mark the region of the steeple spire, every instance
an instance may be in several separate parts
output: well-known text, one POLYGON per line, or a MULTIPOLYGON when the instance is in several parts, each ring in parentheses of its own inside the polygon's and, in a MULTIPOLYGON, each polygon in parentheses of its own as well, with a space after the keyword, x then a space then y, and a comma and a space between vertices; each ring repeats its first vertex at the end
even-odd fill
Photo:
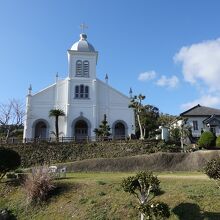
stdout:
POLYGON ((108 84, 108 74, 106 74, 105 79, 106 84, 108 84))
POLYGON ((129 92, 130 98, 134 97, 133 96, 133 92, 131 86, 129 92))
POLYGON ((59 76, 57 71, 56 76, 56 84, 58 82, 59 76))
POLYGON ((32 86, 31 83, 28 89, 28 95, 32 95, 32 86))

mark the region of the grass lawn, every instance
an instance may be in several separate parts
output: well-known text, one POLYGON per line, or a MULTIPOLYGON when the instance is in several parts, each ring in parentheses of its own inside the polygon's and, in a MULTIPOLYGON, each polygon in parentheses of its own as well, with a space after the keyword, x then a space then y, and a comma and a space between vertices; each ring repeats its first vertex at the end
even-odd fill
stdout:
MULTIPOLYGON (((25 197, 21 186, 17 186, 13 184, 0 183, 0 207, 11 209, 18 219, 36 219, 43 220, 68 219, 85 220, 89 219, 94 220, 108 220, 106 219, 117 220, 138 219, 139 214, 134 208, 137 202, 135 197, 126 193, 120 188, 121 179, 135 173, 125 173, 115 172, 113 173, 69 173, 65 179, 56 180, 59 187, 53 195, 51 195, 47 203, 35 207, 26 205, 25 197)), ((159 200, 168 203, 171 208, 172 214, 170 218, 172 220, 181 219, 179 220, 213 219, 220 220, 220 191, 216 186, 214 182, 207 178, 204 174, 197 172, 165 172, 161 173, 156 173, 161 181, 161 187, 164 192, 159 198, 159 200)))

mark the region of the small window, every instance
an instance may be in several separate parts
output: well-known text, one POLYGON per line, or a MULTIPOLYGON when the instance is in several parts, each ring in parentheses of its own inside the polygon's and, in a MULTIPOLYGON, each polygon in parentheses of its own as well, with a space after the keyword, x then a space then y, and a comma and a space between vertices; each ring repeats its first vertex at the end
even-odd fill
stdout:
POLYGON ((89 98, 89 87, 87 86, 85 86, 85 98, 89 98))
POLYGON ((80 85, 80 93, 84 93, 84 85, 80 85))
POLYGON ((85 60, 84 62, 83 60, 83 76, 85 77, 89 77, 89 61, 85 60))
POLYGON ((194 132, 196 130, 198 130, 198 122, 197 121, 193 121, 193 128, 194 132))
POLYGON ((75 98, 79 98, 79 86, 76 86, 75 89, 75 98))
POLYGON ((81 60, 77 60, 76 63, 76 76, 82 76, 82 61, 81 60))
POLYGON ((75 98, 86 99, 90 98, 89 97, 89 86, 85 86, 83 84, 75 86, 75 98))

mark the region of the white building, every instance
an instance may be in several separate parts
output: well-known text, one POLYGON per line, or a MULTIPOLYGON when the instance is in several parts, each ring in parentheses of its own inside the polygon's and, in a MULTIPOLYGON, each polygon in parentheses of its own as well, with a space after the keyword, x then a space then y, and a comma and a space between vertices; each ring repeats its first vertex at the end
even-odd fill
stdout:
POLYGON ((184 112, 180 114, 180 116, 187 119, 186 123, 191 127, 193 137, 200 137, 202 132, 205 131, 209 131, 213 132, 216 136, 219 136, 220 134, 220 109, 210 108, 211 107, 202 106, 198 104, 198 105, 195 106, 184 112))
POLYGON ((68 59, 68 77, 63 80, 57 80, 56 83, 32 95, 31 87, 27 96, 26 109, 26 118, 24 126, 24 138, 49 138, 55 136, 50 132, 55 131, 54 118, 48 116, 51 109, 62 109, 65 113, 65 117, 59 117, 59 131, 61 132, 60 136, 67 137, 73 137, 77 138, 86 137, 95 137, 94 129, 99 127, 100 124, 106 114, 108 123, 111 128, 112 137, 127 136, 135 132, 134 129, 134 113, 132 109, 128 108, 130 98, 124 95, 115 89, 108 85, 108 79, 104 82, 96 78, 96 68, 98 57, 98 53, 90 43, 88 43, 86 34, 80 34, 80 40, 73 44, 71 48, 67 51, 68 59))

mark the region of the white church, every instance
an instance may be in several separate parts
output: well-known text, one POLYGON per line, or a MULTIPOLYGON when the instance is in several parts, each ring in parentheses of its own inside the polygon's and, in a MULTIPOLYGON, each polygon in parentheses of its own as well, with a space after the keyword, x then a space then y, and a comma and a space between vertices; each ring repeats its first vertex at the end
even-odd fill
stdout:
POLYGON ((104 82, 96 78, 96 68, 98 57, 98 53, 92 45, 87 40, 87 34, 80 34, 80 39, 67 51, 68 59, 68 76, 64 79, 57 79, 55 83, 40 91, 32 95, 32 89, 30 85, 26 101, 26 116, 24 126, 24 138, 27 139, 40 138, 45 139, 50 138, 54 138, 53 131, 55 131, 55 125, 54 118, 49 116, 49 111, 52 109, 61 109, 65 112, 65 116, 59 117, 59 125, 60 137, 73 138, 89 138, 94 141, 95 137, 94 129, 98 128, 105 115, 107 116, 107 121, 111 128, 112 138, 122 137, 126 137, 135 132, 135 122, 133 109, 129 108, 130 98, 108 85, 108 78, 107 75, 104 82))

